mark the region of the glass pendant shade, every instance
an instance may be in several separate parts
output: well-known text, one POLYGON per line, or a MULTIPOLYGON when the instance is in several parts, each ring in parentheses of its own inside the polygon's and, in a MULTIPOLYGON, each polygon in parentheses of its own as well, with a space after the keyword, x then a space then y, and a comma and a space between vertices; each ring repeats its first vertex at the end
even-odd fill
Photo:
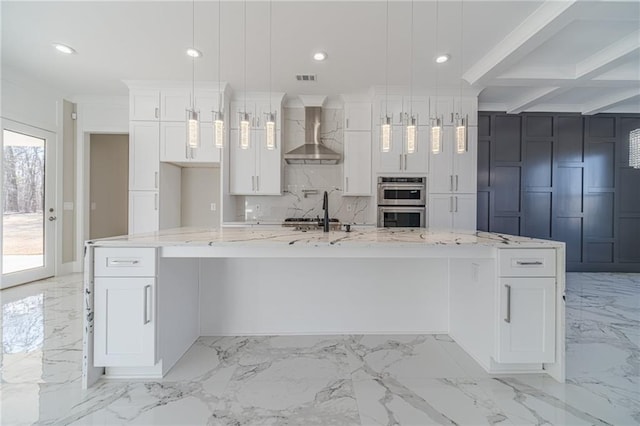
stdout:
POLYGON ((214 115, 213 128, 214 126, 214 146, 217 148, 224 148, 224 126, 223 115, 219 112, 215 112, 214 115))
POLYGON ((391 150, 392 137, 391 128, 391 118, 387 115, 383 120, 381 127, 381 152, 390 152, 391 150))
POLYGON ((416 119, 412 116, 406 128, 406 151, 409 155, 416 152, 417 138, 417 130, 416 119))
POLYGON ((442 135, 441 118, 435 119, 435 124, 431 128, 431 149, 433 154, 438 154, 442 152, 442 135))
POLYGON ((266 139, 266 148, 269 150, 276 150, 276 133, 275 114, 269 112, 267 120, 265 123, 266 139))
POLYGON ((467 120, 461 117, 457 117, 456 122, 456 150, 459 155, 468 151, 467 136, 467 120))
POLYGON ((250 145, 250 128, 249 117, 247 113, 242 113, 241 116, 240 126, 239 139, 239 145, 241 149, 249 149, 250 145))
POLYGON ((636 169, 640 169, 640 128, 634 130, 630 132, 629 141, 629 166, 636 169))
POLYGON ((192 109, 187 111, 187 144, 188 148, 195 149, 199 147, 200 143, 199 120, 199 113, 192 109))

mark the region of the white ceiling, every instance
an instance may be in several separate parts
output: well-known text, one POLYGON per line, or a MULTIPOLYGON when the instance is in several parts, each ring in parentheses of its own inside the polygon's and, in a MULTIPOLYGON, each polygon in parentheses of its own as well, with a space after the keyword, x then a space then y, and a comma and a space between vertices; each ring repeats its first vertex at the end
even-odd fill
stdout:
MULTIPOLYGON (((578 111, 589 114, 606 111, 640 112, 640 1, 628 1, 478 1, 414 1, 413 10, 414 33, 413 65, 411 69, 411 2, 391 0, 389 6, 389 59, 385 62, 385 34, 386 2, 380 1, 272 1, 272 40, 269 54, 269 1, 246 2, 246 91, 265 91, 269 89, 269 57, 272 65, 272 90, 294 96, 302 93, 334 96, 345 93, 361 93, 386 83, 385 66, 388 62, 388 85, 408 88, 412 77, 415 90, 433 90, 437 83, 439 90, 459 90, 461 76, 479 96, 482 109, 514 111, 578 111), (297 73, 317 73, 317 83, 301 83, 294 80, 297 73), (326 50, 329 59, 320 64, 310 58, 315 50, 326 50), (437 67, 433 60, 437 53, 450 53, 451 61, 437 67)), ((192 1, 30 2, 26 1, 1 1, 3 79, 16 74, 55 88, 68 98, 90 95, 125 95, 128 91, 122 80, 191 80, 191 59, 184 54, 192 39, 192 1), (78 54, 64 57, 51 47, 52 42, 62 42, 75 48, 78 54)), ((234 91, 245 89, 243 1, 224 0, 220 6, 222 20, 220 61, 221 71, 218 75, 218 1, 195 2, 195 46, 205 53, 195 64, 195 80, 229 82, 234 91)))

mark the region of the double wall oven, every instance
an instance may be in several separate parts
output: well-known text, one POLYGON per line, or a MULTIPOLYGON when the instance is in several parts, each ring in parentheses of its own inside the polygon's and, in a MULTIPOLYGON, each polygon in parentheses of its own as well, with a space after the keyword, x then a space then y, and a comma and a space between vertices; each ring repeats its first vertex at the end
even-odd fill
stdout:
POLYGON ((378 188, 377 192, 378 210, 377 227, 426 227, 426 177, 378 177, 378 188))

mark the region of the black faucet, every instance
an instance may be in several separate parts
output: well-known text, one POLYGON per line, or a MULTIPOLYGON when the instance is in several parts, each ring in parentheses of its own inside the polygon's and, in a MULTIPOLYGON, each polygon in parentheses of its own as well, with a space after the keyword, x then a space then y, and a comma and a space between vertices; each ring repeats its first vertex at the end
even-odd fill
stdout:
POLYGON ((328 195, 327 191, 324 191, 323 205, 324 215, 323 228, 323 232, 329 232, 329 223, 328 202, 328 195))

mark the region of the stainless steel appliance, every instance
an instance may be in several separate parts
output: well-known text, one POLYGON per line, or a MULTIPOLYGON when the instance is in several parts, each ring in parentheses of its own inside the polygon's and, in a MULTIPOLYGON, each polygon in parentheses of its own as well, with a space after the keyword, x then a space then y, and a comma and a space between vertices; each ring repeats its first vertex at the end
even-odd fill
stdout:
POLYGON ((378 177, 378 210, 377 227, 425 227, 427 222, 426 217, 426 177, 378 177))
POLYGON ((378 177, 378 205, 397 205, 410 206, 408 205, 422 206, 426 205, 426 177, 378 177))

